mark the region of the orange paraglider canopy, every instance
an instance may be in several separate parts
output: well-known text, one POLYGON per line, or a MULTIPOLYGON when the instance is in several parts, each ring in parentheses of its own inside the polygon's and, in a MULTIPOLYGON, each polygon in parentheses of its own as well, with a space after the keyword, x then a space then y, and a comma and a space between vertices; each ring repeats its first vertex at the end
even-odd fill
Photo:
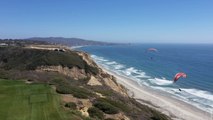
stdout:
POLYGON ((180 72, 176 74, 174 78, 174 82, 176 82, 179 78, 183 77, 184 78, 188 77, 187 76, 185 73, 181 72, 180 72))

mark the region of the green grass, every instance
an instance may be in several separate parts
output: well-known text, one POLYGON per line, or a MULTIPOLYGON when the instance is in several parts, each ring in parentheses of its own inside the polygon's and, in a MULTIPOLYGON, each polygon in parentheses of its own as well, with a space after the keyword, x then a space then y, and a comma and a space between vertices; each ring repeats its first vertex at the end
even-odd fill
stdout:
POLYGON ((43 84, 27 84, 22 81, 2 80, 0 78, 0 120, 78 120, 79 118, 86 119, 82 117, 83 116, 73 114, 76 112, 69 110, 71 111, 64 110, 60 104, 60 100, 59 95, 55 93, 55 92, 50 86, 43 84))
POLYGON ((35 95, 31 95, 30 98, 30 103, 36 103, 43 102, 47 102, 48 101, 47 97, 48 99, 47 94, 37 94, 35 95))

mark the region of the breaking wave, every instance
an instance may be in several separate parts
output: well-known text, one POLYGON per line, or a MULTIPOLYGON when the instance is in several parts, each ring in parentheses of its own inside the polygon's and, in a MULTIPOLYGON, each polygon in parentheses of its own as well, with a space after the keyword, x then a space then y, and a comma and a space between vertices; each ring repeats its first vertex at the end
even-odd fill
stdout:
POLYGON ((180 100, 184 101, 197 107, 204 110, 209 112, 209 111, 213 110, 213 94, 209 92, 201 90, 189 88, 179 88, 183 91, 179 92, 178 87, 173 84, 173 80, 169 80, 165 78, 158 78, 150 76, 149 76, 142 70, 136 69, 135 67, 131 66, 124 65, 112 60, 106 59, 105 58, 94 55, 91 55, 92 58, 99 64, 107 69, 112 71, 116 73, 117 74, 127 77, 139 83, 137 84, 148 86, 154 89, 164 91, 172 94, 173 96, 174 97, 180 100))

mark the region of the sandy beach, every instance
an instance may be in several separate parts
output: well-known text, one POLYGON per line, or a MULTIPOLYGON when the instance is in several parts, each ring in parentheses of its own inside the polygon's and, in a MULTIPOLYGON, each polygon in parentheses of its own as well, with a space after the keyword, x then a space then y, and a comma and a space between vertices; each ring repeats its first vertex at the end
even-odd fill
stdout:
POLYGON ((199 109, 187 103, 174 98, 169 94, 161 91, 157 91, 147 87, 139 85, 138 83, 124 76, 119 75, 113 72, 102 67, 101 67, 104 71, 116 77, 118 83, 122 84, 124 86, 128 89, 128 94, 139 102, 143 104, 145 104, 156 109, 169 116, 173 119, 176 120, 213 120, 212 114, 199 109))

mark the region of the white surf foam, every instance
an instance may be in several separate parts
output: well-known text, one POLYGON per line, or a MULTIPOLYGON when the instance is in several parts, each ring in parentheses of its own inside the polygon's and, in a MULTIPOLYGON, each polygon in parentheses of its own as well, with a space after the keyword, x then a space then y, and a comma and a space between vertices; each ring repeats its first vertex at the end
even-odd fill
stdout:
POLYGON ((71 46, 70 49, 78 49, 76 48, 86 47, 86 45, 84 46, 71 46))
POLYGON ((111 62, 107 62, 104 64, 113 65, 114 65, 118 64, 114 61, 109 61, 111 62))
POLYGON ((105 62, 109 60, 102 58, 104 57, 100 57, 95 55, 91 55, 91 57, 95 59, 95 60, 101 62, 105 62))
POLYGON ((198 97, 203 98, 210 100, 212 100, 213 102, 213 94, 212 94, 209 92, 201 90, 195 89, 183 89, 181 90, 185 91, 190 94, 198 97))
POLYGON ((132 67, 128 67, 115 61, 113 61, 94 55, 90 56, 99 64, 100 64, 104 67, 109 70, 112 70, 116 73, 123 76, 128 77, 137 82, 141 85, 142 84, 148 86, 152 87, 151 88, 167 92, 172 94, 177 99, 184 101, 197 107, 206 111, 213 110, 213 94, 206 91, 199 90, 195 89, 191 89, 181 88, 182 91, 180 92, 177 87, 173 85, 173 81, 172 80, 168 80, 165 78, 159 78, 148 76, 144 71, 136 69, 137 68, 132 67))
POLYGON ((119 70, 125 68, 125 67, 126 66, 119 64, 114 66, 116 70, 119 70))
POLYGON ((173 81, 169 80, 164 79, 166 78, 159 79, 161 78, 154 78, 152 79, 148 79, 152 84, 157 85, 163 85, 161 86, 166 85, 172 85, 173 83, 173 81))

